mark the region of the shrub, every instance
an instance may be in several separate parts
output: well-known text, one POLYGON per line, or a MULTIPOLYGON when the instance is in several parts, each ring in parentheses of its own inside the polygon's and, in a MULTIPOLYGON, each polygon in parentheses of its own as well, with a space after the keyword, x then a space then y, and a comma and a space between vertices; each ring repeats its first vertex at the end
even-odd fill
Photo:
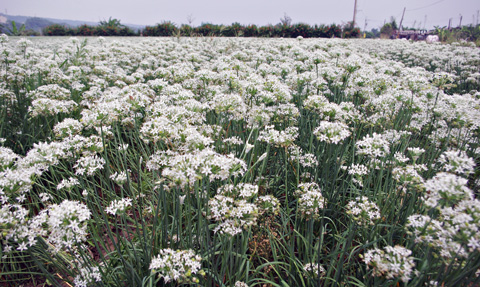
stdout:
POLYGON ((62 25, 58 24, 54 24, 46 27, 43 32, 44 35, 51 36, 65 36, 66 34, 66 27, 62 25))
POLYGON ((86 25, 82 25, 77 28, 77 32, 76 34, 80 36, 93 36, 95 28, 87 25, 85 24, 86 25))
POLYGON ((257 37, 259 34, 257 26, 253 24, 251 24, 245 27, 243 32, 245 37, 257 37))
POLYGON ((292 26, 285 24, 278 24, 275 26, 274 33, 275 31, 275 36, 287 38, 287 37, 291 37, 292 31, 292 26))
POLYGON ((269 26, 262 26, 258 28, 258 36, 261 37, 273 37, 274 35, 274 27, 271 25, 267 25, 269 26))
POLYGON ((144 29, 143 34, 145 36, 171 36, 176 33, 178 29, 175 25, 175 24, 169 21, 165 21, 165 22, 155 25, 157 26, 151 27, 148 26, 144 29))
POLYGON ((231 26, 227 26, 223 29, 222 34, 224 36, 229 37, 233 37, 242 36, 244 32, 245 27, 243 27, 240 23, 236 22, 237 23, 233 23, 231 26))
POLYGON ((131 29, 127 27, 124 27, 118 30, 118 35, 121 36, 137 36, 138 34, 136 33, 131 29))
POLYGON ((312 37, 314 33, 313 34, 313 29, 310 25, 301 23, 297 23, 299 24, 294 24, 291 29, 291 37, 295 38, 299 36, 306 38, 312 37))
POLYGON ((191 26, 186 24, 182 24, 184 25, 181 25, 180 29, 181 35, 186 36, 193 36, 194 34, 194 28, 191 26))
POLYGON ((202 25, 198 27, 195 28, 195 32, 200 35, 207 36, 221 36, 221 32, 222 26, 208 23, 202 23, 202 25))
POLYGON ((344 26, 343 33, 343 37, 346 38, 355 38, 359 37, 360 33, 360 29, 353 26, 353 22, 349 22, 348 24, 344 26))

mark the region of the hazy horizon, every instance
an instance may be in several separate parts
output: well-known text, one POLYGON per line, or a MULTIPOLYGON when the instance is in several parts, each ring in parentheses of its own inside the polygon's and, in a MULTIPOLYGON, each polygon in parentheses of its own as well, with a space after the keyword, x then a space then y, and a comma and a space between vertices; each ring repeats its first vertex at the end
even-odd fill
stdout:
MULTIPOLYGON (((120 0, 106 0, 100 1, 88 0, 80 1, 58 0, 4 0, 2 13, 10 15, 20 15, 24 16, 95 22, 106 20, 110 17, 118 19, 124 24, 151 25, 165 21, 171 21, 178 25, 190 23, 195 26, 205 23, 224 24, 228 25, 234 23, 264 25, 279 23, 286 13, 292 20, 292 23, 323 24, 345 24, 353 19, 354 4, 355 0, 339 0, 334 2, 299 0, 295 2, 283 0, 272 1, 252 0, 235 1, 217 0, 200 1, 188 0, 181 0, 165 3, 161 1, 145 0, 132 1, 120 0)), ((430 29, 436 26, 447 26, 450 19, 453 27, 458 26, 462 17, 462 25, 479 24, 480 0, 401 0, 397 1, 381 0, 357 0, 357 13, 356 22, 358 27, 368 30, 381 27, 385 21, 389 22, 391 17, 395 18, 398 24, 401 20, 403 9, 406 8, 403 24, 404 27, 426 28, 430 29)))

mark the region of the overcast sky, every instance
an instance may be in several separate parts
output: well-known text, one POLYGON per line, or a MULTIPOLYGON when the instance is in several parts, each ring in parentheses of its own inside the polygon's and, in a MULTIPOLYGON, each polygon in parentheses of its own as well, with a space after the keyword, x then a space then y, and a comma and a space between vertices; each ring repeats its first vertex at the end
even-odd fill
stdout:
MULTIPOLYGON (((1 0, 0 9, 10 15, 18 15, 75 20, 81 20, 97 22, 101 20, 106 20, 110 17, 119 19, 125 24, 153 25, 167 20, 179 25, 188 23, 188 15, 192 19, 194 27, 207 22, 217 24, 230 24, 234 22, 260 25, 277 24, 285 13, 292 19, 292 23, 325 24, 344 24, 353 19, 354 4, 355 0, 237 0, 176 0, 172 1, 158 0, 137 0, 133 1, 121 0, 1 0)), ((380 27, 393 16, 399 24, 404 7, 407 7, 402 26, 421 28, 426 24, 427 29, 436 26, 447 26, 451 17, 453 26, 458 26, 462 15, 462 24, 475 24, 479 22, 480 0, 357 0, 357 26, 363 29, 367 22, 367 30, 380 27)))

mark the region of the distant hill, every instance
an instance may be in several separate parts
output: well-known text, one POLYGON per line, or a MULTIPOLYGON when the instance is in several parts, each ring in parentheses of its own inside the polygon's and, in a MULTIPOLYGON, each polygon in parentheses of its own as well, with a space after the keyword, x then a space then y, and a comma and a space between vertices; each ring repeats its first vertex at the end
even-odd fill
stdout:
MULTIPOLYGON (((57 19, 53 18, 33 17, 16 15, 17 16, 0 13, 0 23, 9 28, 11 20, 16 22, 17 26, 25 24, 25 30, 33 30, 39 32, 44 28, 50 25, 55 24, 59 24, 74 28, 86 24, 92 26, 98 25, 98 22, 94 22, 77 20, 57 19)), ((124 25, 131 28, 133 30, 144 29, 146 25, 127 24, 121 23, 124 25)))

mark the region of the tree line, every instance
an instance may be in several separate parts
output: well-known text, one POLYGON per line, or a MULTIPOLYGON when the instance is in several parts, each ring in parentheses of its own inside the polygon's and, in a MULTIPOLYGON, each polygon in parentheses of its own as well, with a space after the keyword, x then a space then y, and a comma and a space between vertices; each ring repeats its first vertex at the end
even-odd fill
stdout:
MULTIPOLYGON (((394 18, 379 29, 361 32, 358 27, 353 27, 352 22, 342 25, 335 24, 327 25, 312 25, 301 23, 292 24, 290 18, 286 15, 275 25, 258 26, 253 24, 245 25, 236 22, 229 25, 221 25, 209 23, 202 23, 199 27, 188 24, 177 25, 172 22, 167 21, 135 30, 125 25, 121 24, 120 20, 110 18, 106 20, 100 21, 98 25, 89 25, 85 24, 77 27, 59 24, 54 24, 47 20, 40 18, 31 18, 21 25, 12 21, 6 24, 0 25, 0 32, 15 36, 36 36, 40 35, 51 36, 175 36, 187 36, 191 37, 200 36, 233 37, 274 37, 295 38, 300 36, 306 38, 356 38, 362 36, 368 38, 391 38, 393 32, 399 28, 394 18)), ((440 40, 448 43, 465 40, 474 42, 480 46, 480 25, 471 25, 454 28, 437 27, 430 33, 438 35, 440 40)), ((404 30, 412 30, 413 28, 404 27, 404 30)))
POLYGON ((203 23, 199 26, 195 27, 191 25, 185 24, 178 26, 171 22, 167 21, 135 31, 127 26, 121 24, 119 20, 110 18, 108 21, 101 21, 98 26, 83 25, 76 27, 69 27, 58 24, 49 25, 43 29, 43 35, 48 36, 188 36, 192 37, 196 36, 239 37, 274 37, 295 38, 300 36, 305 38, 318 37, 330 38, 333 37, 352 38, 359 37, 361 32, 359 28, 353 27, 351 23, 342 26, 337 24, 325 25, 311 25, 302 23, 292 24, 285 21, 275 25, 258 26, 253 24, 247 25, 243 25, 239 23, 234 23, 230 25, 222 25, 207 23, 203 23))

